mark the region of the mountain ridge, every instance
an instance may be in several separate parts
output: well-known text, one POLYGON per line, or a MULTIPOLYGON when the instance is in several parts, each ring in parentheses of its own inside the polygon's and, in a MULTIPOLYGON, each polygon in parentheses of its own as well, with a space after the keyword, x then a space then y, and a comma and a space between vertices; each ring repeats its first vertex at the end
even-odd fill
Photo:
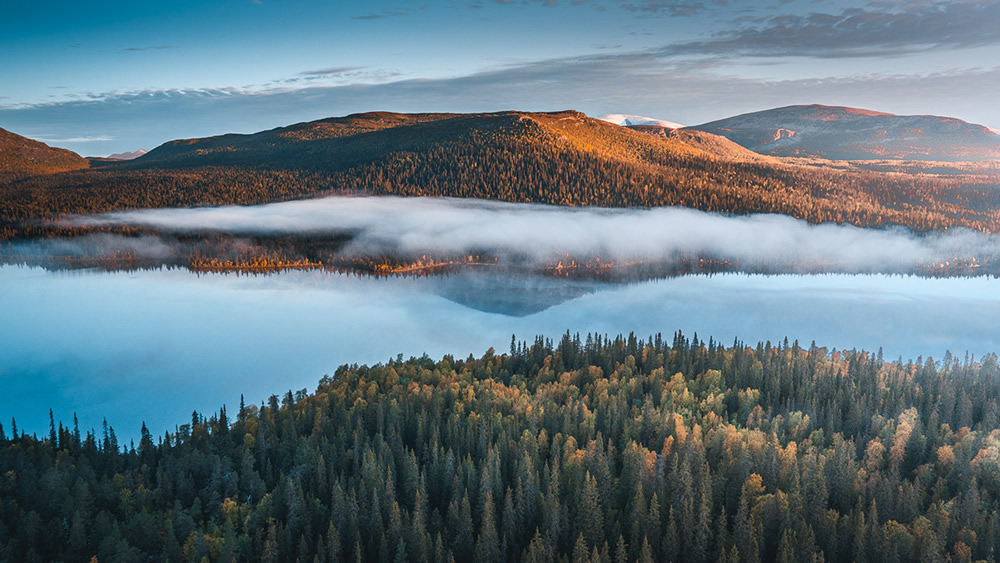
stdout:
POLYGON ((86 168, 90 165, 86 159, 71 151, 50 146, 42 142, 28 138, 0 128, 0 182, 10 181, 25 177, 36 175, 42 175, 86 168))
MULTIPOLYGON (((330 164, 315 161, 317 157, 335 153, 341 159, 336 165, 350 164, 354 156, 384 156, 390 152, 427 150, 437 146, 467 143, 489 144, 504 134, 520 141, 557 143, 576 150, 611 153, 614 159, 635 160, 645 158, 651 147, 662 148, 658 143, 651 145, 643 135, 629 137, 629 128, 620 128, 572 110, 549 112, 507 111, 469 114, 431 113, 404 114, 384 111, 360 113, 299 123, 251 134, 229 134, 198 139, 184 139, 167 142, 127 165, 131 168, 148 168, 156 166, 179 167, 232 164, 244 164, 245 158, 252 158, 255 166, 272 165, 323 168, 330 164)), ((707 152, 676 141, 669 141, 670 149, 681 153, 695 152, 700 156, 710 156, 707 152)))
POLYGON ((773 156, 793 156, 816 157, 843 160, 877 160, 985 161, 1000 159, 1000 135, 986 126, 966 122, 956 118, 928 115, 899 115, 852 107, 813 104, 788 106, 743 114, 694 126, 688 128, 720 135, 756 152, 773 156))

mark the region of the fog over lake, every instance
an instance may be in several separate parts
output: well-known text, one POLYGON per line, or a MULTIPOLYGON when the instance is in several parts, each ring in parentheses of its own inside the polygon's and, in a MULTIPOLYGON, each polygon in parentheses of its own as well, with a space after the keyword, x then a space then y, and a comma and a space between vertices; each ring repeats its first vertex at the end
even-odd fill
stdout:
POLYGON ((482 354, 489 346, 506 353, 512 336, 530 341, 539 334, 556 340, 565 332, 670 336, 675 330, 724 343, 793 340, 839 349, 883 347, 886 359, 971 354, 978 356, 999 350, 1000 281, 986 277, 939 279, 879 275, 753 276, 738 274, 694 276, 619 285, 561 279, 466 274, 423 278, 371 278, 315 271, 252 277, 169 270, 126 272, 49 272, 39 268, 1 266, 0 271, 0 307, 6 321, 0 325, 0 420, 9 433, 11 416, 28 432, 47 433, 49 407, 66 424, 77 411, 82 429, 99 429, 104 416, 124 440, 136 437, 142 420, 158 435, 190 420, 192 409, 207 414, 224 404, 234 412, 243 392, 249 405, 292 389, 314 389, 319 378, 345 363, 375 363, 396 357, 482 354))
MULTIPOLYGON (((157 209, 78 217, 71 221, 79 225, 132 225, 193 232, 214 231, 239 234, 312 233, 351 233, 353 238, 345 254, 417 253, 461 254, 485 251, 546 263, 567 253, 577 256, 595 256, 615 260, 666 260, 683 255, 698 255, 750 263, 762 261, 777 269, 800 273, 814 271, 885 273, 908 272, 919 266, 955 258, 997 254, 1000 238, 959 228, 938 235, 917 235, 903 228, 865 229, 849 225, 827 224, 815 225, 783 215, 764 214, 733 216, 674 207, 645 209, 578 208, 450 198, 332 197, 255 206, 233 206, 190 209, 157 209)), ((170 254, 164 244, 154 239, 145 242, 149 255, 158 256, 170 254)), ((123 248, 133 253, 143 253, 142 240, 124 239, 123 248)), ((43 242, 38 251, 67 252, 56 243, 43 242)))

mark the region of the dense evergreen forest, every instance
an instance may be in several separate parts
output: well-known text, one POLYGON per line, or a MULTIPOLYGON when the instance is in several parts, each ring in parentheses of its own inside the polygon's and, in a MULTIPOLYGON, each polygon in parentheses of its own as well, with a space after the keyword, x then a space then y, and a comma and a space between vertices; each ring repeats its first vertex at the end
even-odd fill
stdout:
POLYGON ((781 213, 816 223, 835 222, 874 228, 895 223, 921 232, 960 226, 991 232, 1000 231, 1000 201, 995 171, 935 174, 925 171, 901 173, 861 169, 852 165, 763 157, 716 135, 691 131, 668 135, 649 134, 591 119, 577 112, 538 113, 506 112, 494 114, 445 115, 372 113, 317 121, 250 135, 232 135, 170 142, 131 162, 91 162, 90 169, 35 176, 0 184, 0 239, 65 233, 46 229, 40 222, 69 213, 90 213, 139 208, 263 203, 330 194, 441 196, 578 206, 643 207, 676 206, 734 214, 781 213))
POLYGON ((458 359, 400 358, 378 366, 342 366, 310 395, 304 390, 206 417, 193 412, 191 421, 157 438, 143 428, 139 444, 120 444, 112 428, 90 433, 54 421, 48 437, 19 434, 14 421, 0 431, 0 560, 198 561, 652 561, 924 561, 996 559, 1000 532, 1000 368, 996 357, 884 362, 881 353, 832 351, 790 343, 725 346, 692 338, 580 337, 567 334, 559 341, 512 342, 510 352, 458 359))

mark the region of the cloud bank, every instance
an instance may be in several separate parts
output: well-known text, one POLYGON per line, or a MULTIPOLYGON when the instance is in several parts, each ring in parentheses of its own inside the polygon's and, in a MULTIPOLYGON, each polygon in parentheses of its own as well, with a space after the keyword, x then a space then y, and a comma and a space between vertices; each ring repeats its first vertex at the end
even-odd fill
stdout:
POLYGON ((237 234, 348 233, 355 235, 345 252, 359 255, 384 253, 458 255, 482 252, 546 263, 569 254, 576 258, 599 257, 604 259, 664 261, 693 256, 766 264, 789 271, 908 272, 921 266, 962 257, 991 255, 1000 241, 997 237, 960 230, 933 236, 919 236, 903 229, 874 230, 835 224, 814 225, 782 215, 725 216, 681 208, 630 209, 576 208, 440 198, 333 197, 248 207, 146 210, 76 218, 78 224, 97 225, 133 224, 171 231, 219 231, 237 234))
MULTIPOLYGON (((736 54, 755 56, 809 56, 823 58, 886 56, 925 51, 929 49, 960 49, 1000 43, 1000 3, 975 0, 924 0, 899 2, 872 2, 865 6, 849 7, 837 13, 813 12, 805 14, 782 13, 761 17, 749 17, 749 23, 716 32, 711 39, 670 46, 665 50, 673 53, 736 54)), ((647 0, 646 4, 677 12, 699 3, 671 2, 654 2, 647 0)))

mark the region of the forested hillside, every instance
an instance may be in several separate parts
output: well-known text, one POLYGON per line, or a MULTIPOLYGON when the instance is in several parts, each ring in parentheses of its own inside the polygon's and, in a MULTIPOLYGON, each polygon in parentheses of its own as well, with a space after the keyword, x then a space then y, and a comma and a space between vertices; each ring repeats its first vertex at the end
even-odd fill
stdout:
POLYGON ((813 222, 843 222, 864 226, 903 225, 922 231, 960 226, 989 231, 1000 231, 1000 194, 996 174, 898 173, 824 166, 755 155, 720 137, 691 132, 657 136, 591 119, 577 112, 539 113, 505 112, 493 114, 363 114, 296 125, 252 135, 234 135, 169 142, 132 162, 93 162, 92 169, 37 177, 0 185, 0 238, 39 234, 38 220, 69 213, 88 213, 135 208, 233 204, 255 204, 334 193, 417 196, 443 196, 580 206, 646 207, 674 205, 728 213, 782 213, 813 222))
POLYGON ((794 343, 722 346, 693 339, 571 337, 569 333, 558 342, 513 343, 508 354, 465 358, 395 360, 381 366, 344 366, 309 394, 304 390, 252 406, 200 416, 159 438, 144 430, 139 444, 119 444, 111 428, 96 434, 54 423, 48 437, 21 436, 11 423, 0 436, 0 560, 53 560, 276 561, 552 561, 925 561, 995 559, 1000 533, 1000 367, 992 354, 979 361, 884 362, 879 353, 839 352, 794 343))
POLYGON ((43 143, 0 129, 0 185, 28 177, 86 168, 90 165, 87 160, 68 150, 51 147, 43 143))

